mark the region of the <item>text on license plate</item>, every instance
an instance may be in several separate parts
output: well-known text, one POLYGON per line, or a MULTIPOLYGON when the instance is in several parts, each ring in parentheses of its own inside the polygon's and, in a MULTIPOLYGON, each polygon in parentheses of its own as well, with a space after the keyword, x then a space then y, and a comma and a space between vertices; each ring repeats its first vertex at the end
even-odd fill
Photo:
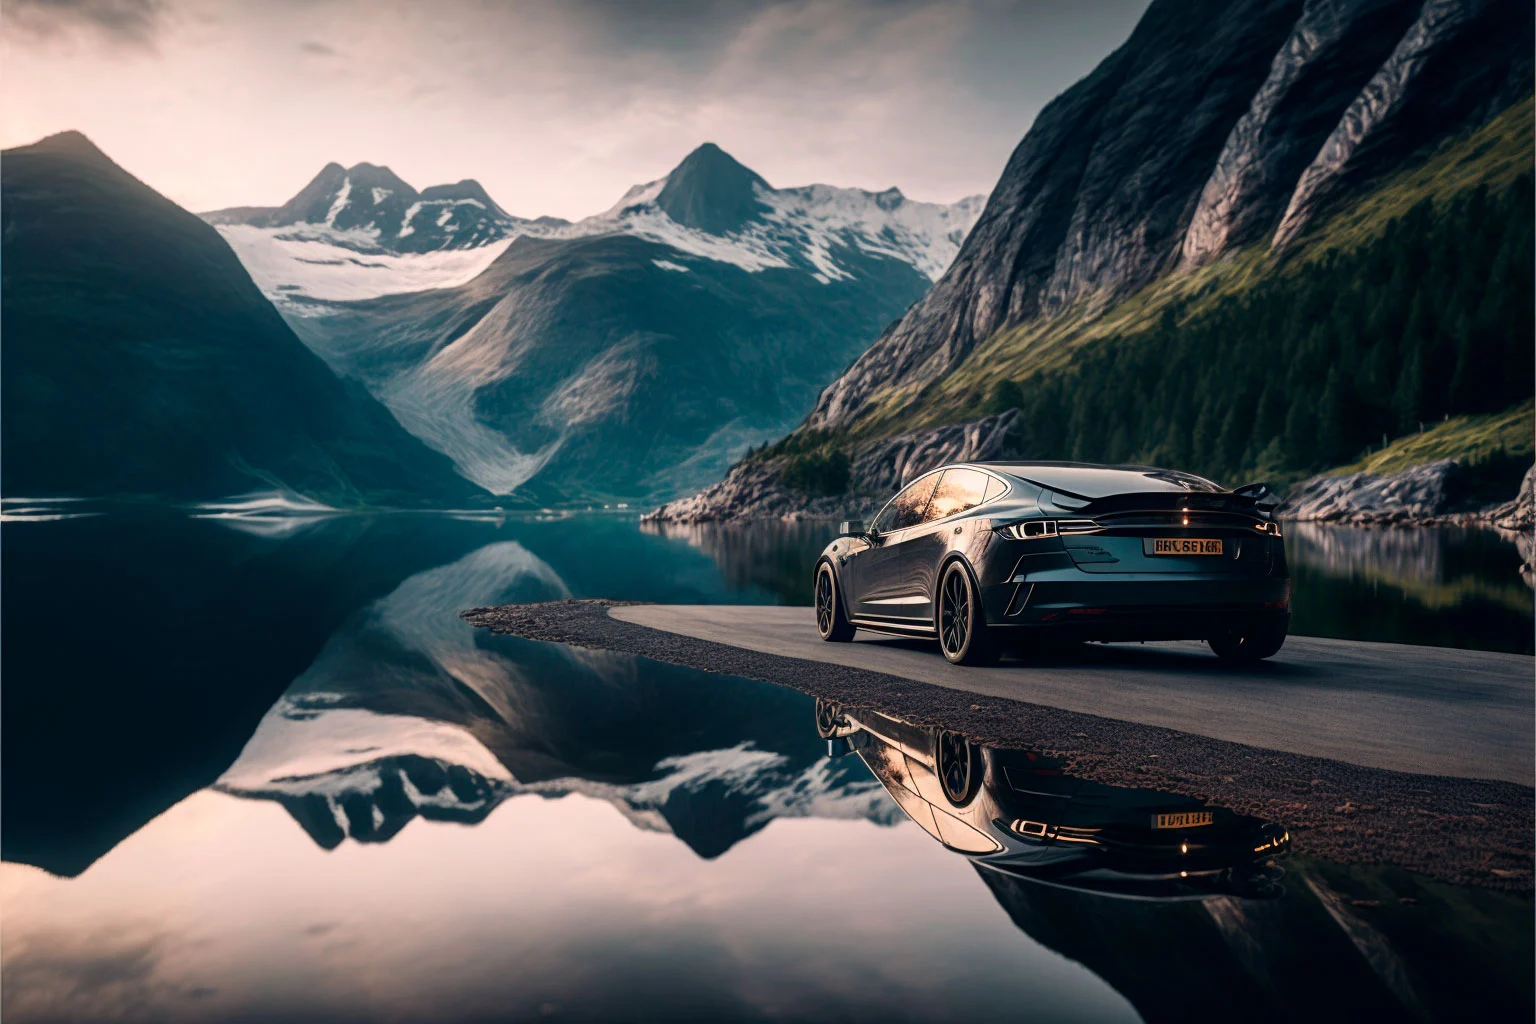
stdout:
POLYGON ((1219 556, 1224 553, 1223 539, 1188 538, 1178 537, 1176 538, 1148 538, 1144 540, 1144 549, 1146 554, 1155 555, 1194 555, 1219 556))
POLYGON ((1189 812, 1162 813, 1154 815, 1154 829, 1173 829, 1205 826, 1213 823, 1213 811, 1193 811, 1189 812))

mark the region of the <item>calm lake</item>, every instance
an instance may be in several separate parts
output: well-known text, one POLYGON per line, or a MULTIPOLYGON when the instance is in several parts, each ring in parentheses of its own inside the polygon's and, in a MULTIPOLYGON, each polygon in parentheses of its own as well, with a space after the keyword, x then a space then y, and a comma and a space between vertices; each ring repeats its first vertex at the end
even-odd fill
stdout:
MULTIPOLYGON (((1262 891, 1231 886, 1130 899, 1079 881, 1008 874, 978 866, 920 829, 858 756, 829 757, 808 696, 762 683, 472 630, 456 614, 475 605, 589 596, 667 602, 810 603, 809 566, 832 532, 830 523, 648 530, 634 519, 592 514, 542 520, 407 514, 271 520, 199 518, 146 510, 97 510, 38 504, 8 509, 4 545, 0 1005, 5 1021, 695 1020, 974 1020, 1413 1019, 1531 1019, 1531 901, 1426 882, 1398 871, 1283 859, 1262 891)), ((1488 532, 1288 526, 1297 633, 1530 653, 1533 609, 1513 543, 1488 532)), ((1107 806, 1160 806, 1157 793, 1105 793, 1107 806)))

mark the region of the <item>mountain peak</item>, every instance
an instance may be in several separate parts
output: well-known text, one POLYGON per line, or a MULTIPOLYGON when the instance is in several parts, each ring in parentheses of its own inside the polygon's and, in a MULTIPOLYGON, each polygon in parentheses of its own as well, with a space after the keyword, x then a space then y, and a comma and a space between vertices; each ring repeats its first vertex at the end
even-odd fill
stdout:
POLYGON ((659 208, 677 223, 717 235, 723 235, 737 229, 756 216, 760 208, 756 193, 771 188, 762 177, 740 163, 713 143, 706 142, 690 153, 669 175, 656 201, 659 208))
POLYGON ((67 130, 46 137, 30 145, 18 148, 37 154, 46 154, 111 163, 111 159, 84 134, 76 130, 67 130))
POLYGON ((420 198, 424 200, 473 200, 480 203, 493 212, 504 213, 501 207, 493 201, 485 189, 476 179, 464 179, 456 183, 430 186, 421 191, 420 198))

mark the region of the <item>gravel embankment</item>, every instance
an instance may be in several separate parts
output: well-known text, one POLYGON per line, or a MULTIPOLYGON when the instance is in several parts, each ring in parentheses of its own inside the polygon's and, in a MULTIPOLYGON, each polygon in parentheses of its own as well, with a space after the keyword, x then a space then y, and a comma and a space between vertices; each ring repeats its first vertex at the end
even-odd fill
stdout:
POLYGON ((1198 797, 1286 825, 1292 831, 1295 853, 1347 863, 1396 865, 1444 881, 1526 893, 1532 892, 1534 789, 1509 783, 1409 774, 1251 747, 1165 729, 958 691, 868 670, 766 654, 656 630, 611 618, 607 608, 625 601, 569 601, 472 609, 461 614, 473 625, 524 638, 625 653, 702 670, 767 681, 917 722, 962 731, 978 741, 1037 750, 1067 760, 1071 773, 1107 784, 1155 789, 1198 797))

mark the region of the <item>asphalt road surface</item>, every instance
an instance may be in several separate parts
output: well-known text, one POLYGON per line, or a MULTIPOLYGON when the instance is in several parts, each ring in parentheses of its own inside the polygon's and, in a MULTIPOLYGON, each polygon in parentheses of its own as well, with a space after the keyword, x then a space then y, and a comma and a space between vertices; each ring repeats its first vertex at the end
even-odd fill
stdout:
POLYGON ((1291 636, 1278 656, 1254 668, 1233 668, 1219 662, 1202 643, 1085 645, 1082 650, 982 668, 950 666, 933 645, 860 632, 851 644, 821 642, 809 607, 636 605, 610 608, 612 617, 659 630, 769 654, 866 669, 949 688, 1175 730, 1258 747, 1384 769, 1532 785, 1536 759, 1536 658, 1517 655, 1291 636))

